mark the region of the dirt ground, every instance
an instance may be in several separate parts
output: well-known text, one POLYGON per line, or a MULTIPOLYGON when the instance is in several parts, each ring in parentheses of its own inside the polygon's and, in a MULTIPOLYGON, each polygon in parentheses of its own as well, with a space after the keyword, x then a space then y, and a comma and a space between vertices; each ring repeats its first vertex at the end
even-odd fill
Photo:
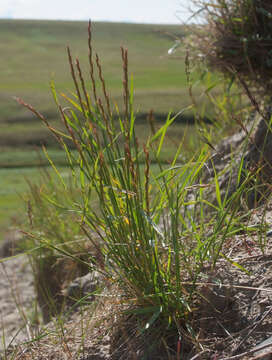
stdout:
POLYGON ((29 340, 33 335, 33 328, 30 323, 31 319, 34 320, 35 314, 35 295, 33 283, 33 278, 31 268, 25 255, 20 255, 14 258, 8 259, 0 263, 0 297, 1 301, 0 314, 1 339, 0 346, 0 350, 3 351, 6 347, 17 344, 25 340, 29 340))
MULTIPOLYGON (((272 345, 268 347, 272 336, 272 237, 268 236, 262 238, 253 232, 251 236, 242 233, 229 239, 225 246, 225 254, 235 262, 239 264, 246 272, 225 259, 221 259, 214 270, 208 274, 200 287, 201 294, 205 300, 196 312, 193 321, 194 328, 199 328, 198 341, 199 347, 183 354, 181 358, 190 360, 201 359, 221 360, 236 359, 272 359, 272 345), (256 345, 264 347, 263 352, 257 351, 256 345)), ((118 306, 113 304, 107 305, 102 301, 95 311, 89 307, 74 313, 62 326, 61 332, 56 331, 56 321, 52 322, 47 329, 47 334, 44 338, 29 345, 17 346, 24 340, 28 340, 42 330, 42 326, 31 327, 28 318, 34 318, 35 297, 31 269, 25 256, 20 256, 1 263, 1 323, 2 331, 5 336, 5 344, 13 344, 13 354, 17 360, 40 359, 70 359, 101 360, 122 358, 127 359, 141 359, 135 348, 134 355, 126 349, 126 356, 114 355, 112 344, 107 328, 107 322, 112 324, 112 317, 118 306)), ((250 221, 255 225, 263 220, 263 208, 254 211, 250 221)), ((272 217, 272 203, 266 212, 266 223, 271 223, 272 217)), ((164 358, 154 356, 146 359, 160 359, 164 358)), ((177 359, 173 354, 172 359, 177 359)))
MULTIPOLYGON (((244 220, 247 226, 267 223, 267 229, 262 233, 253 230, 250 235, 242 232, 227 239, 223 252, 233 263, 221 257, 213 271, 207 270, 199 285, 199 292, 202 299, 192 318, 192 327, 197 330, 197 346, 189 348, 181 341, 180 359, 191 360, 201 359, 205 360, 272 359, 272 238, 269 226, 272 222, 272 202, 250 211, 250 216, 244 220)), ((141 342, 136 330, 125 346, 118 340, 111 338, 112 331, 116 325, 115 318, 120 309, 118 302, 118 294, 113 291, 96 303, 83 308, 79 308, 63 321, 55 319, 45 327, 41 324, 37 308, 31 269, 24 254, 10 259, 2 259, 0 266, 0 285, 1 303, 0 314, 2 339, 1 348, 3 359, 30 360, 35 359, 44 360, 73 359, 78 360, 139 359, 177 359, 177 354, 172 351, 167 353, 158 352, 144 358, 144 349, 138 346, 141 342), (23 343, 38 336, 41 338, 28 344, 23 343), (9 344, 9 350, 5 351, 9 344)))

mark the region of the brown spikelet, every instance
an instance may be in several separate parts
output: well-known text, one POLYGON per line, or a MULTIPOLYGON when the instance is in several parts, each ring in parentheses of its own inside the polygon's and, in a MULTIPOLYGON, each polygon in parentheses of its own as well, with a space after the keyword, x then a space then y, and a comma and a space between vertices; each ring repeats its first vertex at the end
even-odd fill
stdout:
POLYGON ((84 105, 83 103, 81 94, 78 82, 75 71, 72 57, 71 52, 69 46, 67 46, 68 61, 70 66, 70 69, 72 77, 76 90, 77 95, 80 105, 82 112, 84 116, 85 118, 86 116, 86 114, 84 110, 84 105))
POLYGON ((128 124, 129 118, 128 120, 129 112, 129 94, 128 75, 128 51, 122 47, 121 48, 121 52, 123 64, 123 94, 125 110, 125 119, 126 129, 128 132, 128 124))
POLYGON ((89 114, 91 114, 91 112, 89 98, 86 88, 84 79, 82 73, 78 57, 76 60, 76 66, 78 71, 78 75, 80 79, 81 85, 84 95, 86 103, 86 104, 89 114))
POLYGON ((89 57, 90 74, 92 86, 94 99, 95 99, 95 103, 97 104, 97 96, 96 87, 96 83, 94 75, 94 67, 93 60, 92 55, 93 57, 92 44, 92 34, 91 21, 89 21, 88 30, 88 42, 89 54, 88 59, 89 57))
POLYGON ((111 107, 110 104, 109 95, 106 88, 105 80, 103 76, 102 67, 100 61, 100 60, 97 54, 96 55, 96 63, 98 68, 99 74, 99 78, 102 85, 103 93, 106 102, 108 115, 110 118, 112 115, 111 107))
POLYGON ((149 152, 146 146, 144 144, 145 162, 145 192, 146 210, 148 216, 150 213, 150 207, 149 190, 149 183, 150 169, 150 165, 149 152))

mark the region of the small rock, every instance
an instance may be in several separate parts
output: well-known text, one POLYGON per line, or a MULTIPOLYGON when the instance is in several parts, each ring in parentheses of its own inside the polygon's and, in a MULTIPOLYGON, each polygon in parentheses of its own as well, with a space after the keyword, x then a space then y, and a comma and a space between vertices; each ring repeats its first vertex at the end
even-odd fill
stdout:
POLYGON ((269 230, 266 234, 267 237, 272 237, 272 230, 269 230))
POLYGON ((23 252, 22 246, 21 245, 23 240, 23 236, 21 232, 16 230, 8 233, 4 239, 0 246, 0 258, 5 258, 13 256, 21 252, 23 252))
POLYGON ((66 288, 62 291, 63 295, 67 298, 67 302, 70 306, 71 305, 75 303, 83 297, 89 294, 88 298, 86 300, 90 301, 94 300, 94 295, 92 295, 93 292, 97 290, 98 287, 102 280, 101 275, 101 274, 96 271, 93 271, 89 273, 82 277, 77 278, 70 283, 67 288, 66 288))
POLYGON ((261 359, 264 360, 271 360, 272 358, 272 336, 270 337, 256 346, 256 351, 259 348, 263 347, 263 346, 271 344, 271 347, 268 347, 262 350, 254 352, 254 356, 261 356, 261 359))

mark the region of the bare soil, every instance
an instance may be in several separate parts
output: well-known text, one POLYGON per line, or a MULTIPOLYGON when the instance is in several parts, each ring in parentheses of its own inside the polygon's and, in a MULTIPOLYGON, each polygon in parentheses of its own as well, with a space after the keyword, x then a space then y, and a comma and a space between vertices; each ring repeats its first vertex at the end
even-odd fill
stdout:
POLYGON ((1 334, 0 351, 4 351, 8 347, 13 346, 25 340, 30 340, 33 336, 33 323, 30 322, 35 320, 35 296, 32 271, 27 259, 26 255, 20 254, 19 256, 8 259, 0 263, 0 297, 1 301, 0 318, 0 327, 1 334))

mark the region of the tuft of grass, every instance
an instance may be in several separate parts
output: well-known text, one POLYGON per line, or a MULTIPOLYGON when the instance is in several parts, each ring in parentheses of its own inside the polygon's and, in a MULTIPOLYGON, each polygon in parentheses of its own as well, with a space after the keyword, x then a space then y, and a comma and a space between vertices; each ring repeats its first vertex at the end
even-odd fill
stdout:
POLYGON ((207 61, 213 68, 221 71, 234 79, 237 78, 242 82, 246 82, 256 89, 260 91, 261 97, 266 97, 270 92, 271 86, 270 82, 271 74, 271 57, 272 43, 270 34, 271 32, 271 20, 272 6, 270 0, 260 0, 256 1, 248 0, 231 1, 225 0, 217 0, 213 1, 205 0, 193 0, 193 2, 198 9, 204 19, 206 25, 198 28, 199 31, 195 38, 195 48, 200 51, 207 61))
POLYGON ((92 246, 99 249, 99 258, 92 257, 93 266, 105 274, 110 281, 118 286, 120 303, 125 304, 126 312, 137 319, 141 334, 153 333, 157 349, 163 348, 180 356, 180 345, 189 341, 199 349, 203 347, 193 320, 204 297, 201 291, 204 276, 215 269, 219 258, 223 257, 242 270, 244 269, 224 254, 224 246, 228 237, 244 229, 239 218, 240 198, 250 178, 246 177, 231 196, 222 196, 219 182, 219 174, 214 166, 214 176, 208 184, 203 182, 208 162, 212 163, 209 141, 188 158, 184 159, 182 141, 177 147, 169 163, 165 163, 161 157, 165 144, 167 132, 171 130, 176 117, 169 114, 164 124, 156 128, 150 116, 150 135, 143 140, 137 137, 134 104, 134 93, 133 78, 129 79, 127 49, 121 48, 123 68, 123 112, 110 98, 105 81, 99 56, 94 56, 91 26, 89 23, 88 39, 89 53, 89 73, 92 86, 91 93, 86 90, 87 79, 83 75, 79 59, 74 60, 71 51, 67 48, 69 65, 75 88, 73 96, 60 95, 67 102, 63 106, 52 83, 52 91, 65 131, 61 132, 50 125, 44 117, 30 105, 19 99, 22 104, 42 120, 65 151, 74 187, 72 192, 53 163, 60 185, 42 193, 32 186, 32 200, 35 204, 38 229, 42 229, 38 238, 37 252, 33 252, 33 263, 40 267, 41 257, 46 260, 52 255, 70 257, 81 262, 67 238, 82 232, 92 246), (66 143, 67 139, 73 143, 76 150, 72 152, 66 143), (166 339, 171 338, 172 349, 165 348, 166 339), (211 202, 209 188, 216 194, 216 200, 211 202), (99 75, 97 81, 94 76, 95 68, 99 75), (98 87, 102 88, 102 93, 97 92, 98 87))
POLYGON ((54 316, 59 314, 65 306, 67 298, 62 292, 67 285, 75 278, 85 275, 90 271, 95 249, 91 248, 90 244, 86 244, 85 237, 76 211, 70 211, 74 204, 80 197, 80 190, 71 180, 62 178, 61 184, 58 180, 59 171, 56 176, 52 176, 47 170, 43 170, 42 176, 40 180, 40 184, 34 184, 28 180, 29 192, 25 199, 27 206, 29 229, 27 233, 32 232, 24 244, 24 248, 31 252, 30 260, 32 265, 38 302, 42 313, 45 324, 54 316))

